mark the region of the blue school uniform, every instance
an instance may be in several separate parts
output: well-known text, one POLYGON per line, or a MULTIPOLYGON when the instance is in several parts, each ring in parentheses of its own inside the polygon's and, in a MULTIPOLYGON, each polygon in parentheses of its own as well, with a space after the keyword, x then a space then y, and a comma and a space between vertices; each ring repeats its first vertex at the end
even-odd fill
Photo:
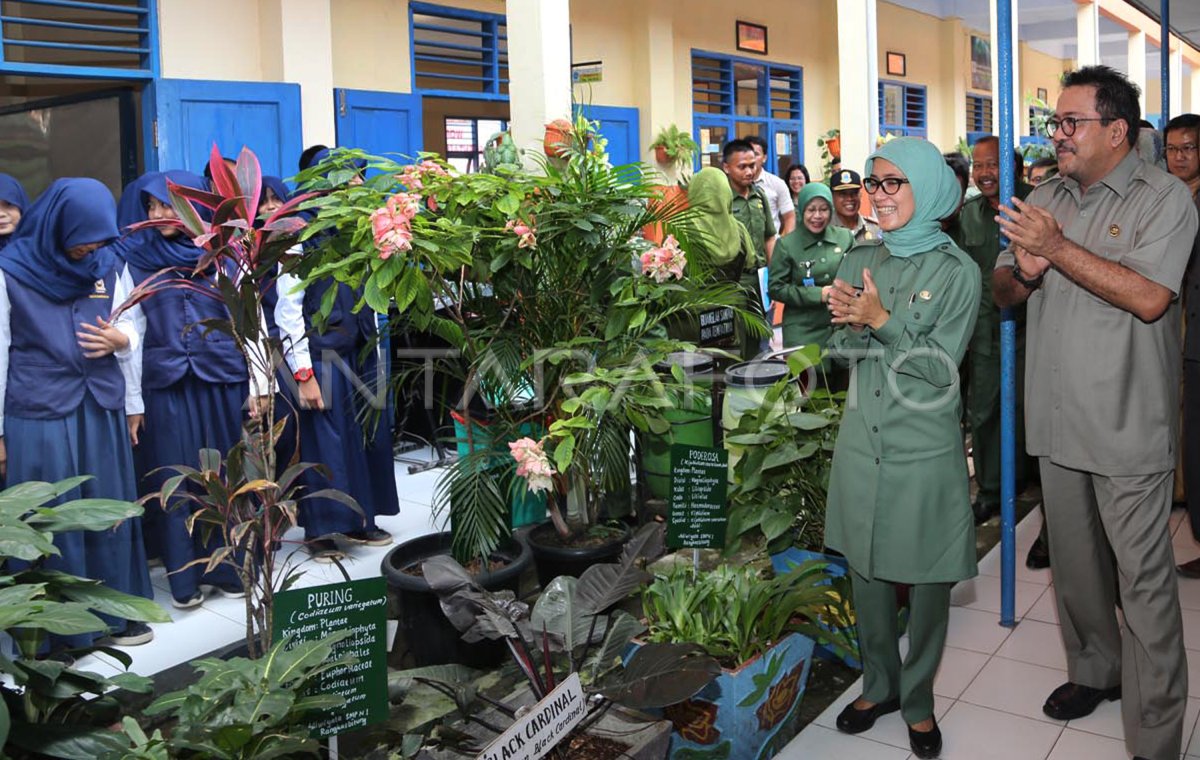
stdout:
MULTIPOLYGON (((171 465, 197 466, 200 449, 211 448, 226 454, 240 439, 249 377, 245 361, 231 337, 218 331, 208 331, 196 324, 207 319, 228 319, 228 314, 215 288, 215 277, 193 276, 195 286, 211 289, 211 295, 180 287, 163 288, 142 303, 146 323, 141 381, 147 423, 140 442, 141 493, 155 493, 173 473, 152 471, 171 465)), ((201 583, 231 587, 241 586, 235 570, 225 563, 206 573, 200 564, 182 569, 194 560, 208 557, 222 545, 215 529, 207 541, 198 528, 192 536, 186 526, 190 511, 186 505, 169 505, 157 515, 159 547, 174 599, 182 601, 193 597, 201 583)), ((183 267, 169 276, 189 276, 202 251, 185 236, 166 238, 156 233, 128 252, 129 269, 135 283, 145 282, 167 267, 183 267)), ((149 180, 143 193, 169 203, 165 179, 190 187, 203 187, 203 180, 192 173, 171 171, 149 180)))
MULTIPOLYGON (((116 238, 115 205, 107 188, 93 179, 57 179, 30 209, 0 257, 4 286, 0 335, 5 339, 4 436, 9 454, 8 482, 55 481, 83 474, 94 476, 60 500, 83 498, 136 499, 133 462, 126 420, 128 357, 85 358, 75 334, 81 321, 94 324, 97 317, 108 319, 114 307, 114 295, 129 289, 127 277, 118 283, 118 259, 108 246, 75 263, 64 252, 73 246, 116 238)), ((107 531, 80 531, 55 535, 54 541, 62 556, 48 558, 46 567, 105 582, 108 587, 150 599, 153 594, 143 551, 141 518, 132 518, 107 531)), ((105 632, 51 637, 55 646, 87 647, 105 632)), ((113 631, 123 630, 127 621, 101 615, 113 631)), ((137 350, 133 337, 126 356, 137 350)))
MULTIPOLYGON (((16 207, 23 215, 29 205, 28 198, 20 182, 8 174, 0 173, 0 200, 16 207)), ((0 251, 7 245, 11 235, 0 235, 0 251)))

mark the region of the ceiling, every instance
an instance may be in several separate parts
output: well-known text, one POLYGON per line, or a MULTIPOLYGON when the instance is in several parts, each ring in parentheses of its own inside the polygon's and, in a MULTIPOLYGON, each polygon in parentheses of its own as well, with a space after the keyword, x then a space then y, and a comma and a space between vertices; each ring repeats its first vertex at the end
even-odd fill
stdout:
MULTIPOLYGON (((1076 9, 1079 5, 1073 0, 1018 0, 1017 20, 1019 25, 1018 39, 1030 45, 1034 49, 1057 58, 1072 59, 1076 57, 1076 9)), ((961 18, 968 28, 986 31, 990 26, 989 14, 992 0, 885 0, 894 4, 941 18, 961 18)), ((1127 30, 1102 15, 1099 22, 1100 55, 1103 62, 1121 70, 1128 70, 1127 30)), ((1168 0, 1172 31, 1187 40, 1194 47, 1200 50, 1200 2, 1196 0, 1168 0)), ((1146 79, 1157 81, 1161 76, 1160 48, 1147 40, 1146 79)), ((1124 0, 1158 21, 1158 0, 1124 0)))

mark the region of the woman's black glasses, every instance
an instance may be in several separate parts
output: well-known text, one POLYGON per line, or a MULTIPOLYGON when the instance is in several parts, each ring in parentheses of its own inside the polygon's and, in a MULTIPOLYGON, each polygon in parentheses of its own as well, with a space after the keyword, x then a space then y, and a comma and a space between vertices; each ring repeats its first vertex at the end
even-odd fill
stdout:
POLYGON ((872 194, 881 188, 886 195, 894 195, 898 192, 902 185, 911 183, 908 179, 903 178, 891 177, 885 178, 881 180, 874 177, 867 177, 862 180, 863 186, 869 194, 872 194))

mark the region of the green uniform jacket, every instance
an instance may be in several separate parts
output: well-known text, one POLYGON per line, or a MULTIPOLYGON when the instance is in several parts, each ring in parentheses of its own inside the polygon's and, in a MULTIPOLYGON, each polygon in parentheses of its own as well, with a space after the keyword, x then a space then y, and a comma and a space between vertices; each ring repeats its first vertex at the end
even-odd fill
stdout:
POLYGON ((859 244, 845 257, 837 277, 861 287, 863 268, 870 270, 890 319, 878 330, 836 327, 828 347, 833 358, 856 363, 833 458, 826 521, 826 544, 844 554, 855 571, 868 578, 907 583, 955 582, 976 575, 974 524, 970 503, 968 476, 960 429, 961 407, 958 366, 966 351, 978 312, 980 278, 977 265, 957 247, 949 244, 909 258, 891 257, 885 245, 859 244))
POLYGON ((833 331, 827 306, 821 300, 822 287, 831 284, 845 255, 855 243, 851 231, 829 224, 820 236, 815 236, 801 225, 793 232, 778 241, 769 267, 768 290, 771 299, 785 304, 783 319, 783 346, 792 347, 814 343, 825 348, 833 331))
POLYGON ((746 264, 747 269, 756 269, 767 264, 766 241, 776 235, 769 203, 761 187, 751 185, 749 197, 742 197, 734 190, 731 211, 734 217, 746 227, 754 244, 757 260, 746 264))
MULTIPOLYGON (((984 196, 980 195, 969 200, 963 205, 959 218, 959 227, 952 236, 957 244, 978 264, 981 274, 982 286, 978 320, 970 345, 971 350, 982 355, 999 356, 999 339, 1000 311, 994 302, 991 289, 992 275, 1000 251, 999 240, 999 227, 994 218, 997 213, 984 196)), ((1032 186, 1018 181, 1015 194, 1023 201, 1032 190, 1032 186)), ((1023 327, 1025 309, 1022 303, 1017 307, 1015 315, 1019 326, 1023 327)))

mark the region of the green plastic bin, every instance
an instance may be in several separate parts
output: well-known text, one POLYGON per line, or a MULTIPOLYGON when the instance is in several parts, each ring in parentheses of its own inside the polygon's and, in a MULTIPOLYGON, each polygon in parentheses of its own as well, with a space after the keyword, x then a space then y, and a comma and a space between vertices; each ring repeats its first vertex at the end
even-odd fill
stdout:
POLYGON ((679 366, 696 390, 690 393, 679 391, 671 393, 672 407, 664 412, 664 417, 670 424, 669 430, 662 434, 648 433, 643 437, 642 470, 645 475, 647 488, 653 498, 667 499, 670 489, 670 449, 673 444, 712 447, 714 443, 712 404, 713 359, 708 355, 695 352, 674 352, 666 360, 655 365, 655 369, 665 378, 672 378, 671 366, 679 366))

